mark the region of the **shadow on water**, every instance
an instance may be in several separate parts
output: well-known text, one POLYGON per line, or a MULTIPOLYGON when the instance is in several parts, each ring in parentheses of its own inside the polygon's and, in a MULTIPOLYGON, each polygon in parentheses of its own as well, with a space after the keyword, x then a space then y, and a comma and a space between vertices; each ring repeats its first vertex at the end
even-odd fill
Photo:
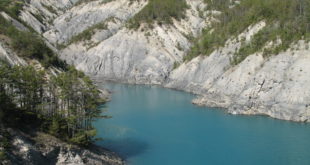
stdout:
POLYGON ((132 138, 126 138, 124 139, 117 139, 113 140, 107 139, 101 142, 99 142, 99 145, 105 146, 107 148, 119 154, 124 158, 127 159, 131 157, 139 155, 145 152, 149 147, 149 145, 145 142, 132 138))

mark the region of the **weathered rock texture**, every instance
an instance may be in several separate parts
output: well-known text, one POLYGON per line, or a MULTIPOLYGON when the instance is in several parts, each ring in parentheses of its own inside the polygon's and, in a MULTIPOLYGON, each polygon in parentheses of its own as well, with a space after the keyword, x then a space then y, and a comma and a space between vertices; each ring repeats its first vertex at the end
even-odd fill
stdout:
POLYGON ((67 144, 49 135, 42 133, 38 132, 34 132, 30 135, 22 132, 11 129, 7 129, 7 130, 11 137, 11 148, 7 156, 9 161, 5 161, 4 164, 21 165, 43 165, 83 165, 87 164, 96 165, 120 165, 124 164, 124 161, 118 157, 114 152, 108 151, 96 146, 92 146, 88 149, 84 149, 77 146, 67 144))
MULTIPOLYGON (((153 30, 143 27, 134 31, 126 28, 126 22, 144 7, 148 2, 143 0, 131 2, 127 0, 115 0, 110 2, 94 1, 76 4, 76 2, 49 0, 32 0, 30 4, 22 13, 21 18, 37 31, 43 34, 46 39, 55 46, 69 44, 59 52, 61 58, 92 76, 100 77, 104 80, 112 80, 121 82, 141 84, 159 84, 165 87, 179 89, 198 94, 200 96, 193 102, 202 105, 227 108, 229 113, 238 114, 263 114, 280 119, 299 121, 308 121, 310 109, 310 88, 309 84, 310 78, 310 69, 309 44, 302 41, 291 47, 295 47, 265 60, 260 52, 250 55, 241 63, 236 66, 230 65, 230 59, 235 51, 239 49, 241 43, 234 39, 228 40, 225 46, 215 51, 209 56, 200 56, 174 69, 175 64, 182 63, 182 59, 186 54, 191 45, 190 36, 197 37, 203 28, 209 25, 212 19, 207 12, 201 14, 205 6, 202 0, 186 0, 190 7, 186 12, 186 18, 180 21, 174 20, 172 25, 157 25, 155 22, 153 30), (71 38, 99 23, 104 23, 108 26, 103 29, 95 29, 90 40, 70 42, 71 38), (40 23, 32 15, 26 14, 32 11, 39 13, 45 17, 40 23), (43 4, 53 6, 55 13, 44 9, 43 4)), ((238 37, 249 41, 251 37, 265 26, 265 22, 260 22, 250 27, 238 37)))
MULTIPOLYGON (((262 53, 256 53, 247 57, 243 62, 236 66, 231 66, 230 62, 231 52, 235 51, 241 44, 228 41, 225 47, 214 52, 208 57, 198 57, 174 70, 171 74, 165 86, 178 89, 181 89, 201 95, 192 102, 197 104, 215 107, 222 107, 227 108, 229 113, 236 114, 260 114, 269 116, 280 119, 298 121, 308 121, 310 109, 309 105, 310 101, 310 90, 309 85, 310 81, 309 77, 310 71, 310 59, 309 55, 310 51, 304 48, 310 45, 301 41, 299 43, 300 47, 294 49, 294 51, 287 51, 271 57, 267 59, 263 58, 262 53)), ((256 32, 264 23, 260 23, 250 28, 249 32, 256 32)), ((247 37, 252 34, 246 34, 247 37)))
MULTIPOLYGON (((128 0, 118 0, 107 4, 103 4, 104 7, 91 7, 91 5, 83 6, 83 8, 89 7, 87 10, 100 10, 97 12, 106 17, 105 20, 95 16, 91 18, 87 21, 91 21, 92 19, 106 21, 107 18, 113 18, 107 20, 108 28, 105 30, 98 30, 92 39, 96 46, 89 48, 85 46, 85 42, 80 42, 69 46, 61 51, 61 57, 78 68, 92 75, 103 77, 106 79, 131 83, 152 84, 162 84, 169 74, 173 67, 174 62, 181 61, 185 53, 191 45, 185 35, 197 35, 206 24, 204 20, 198 17, 198 13, 197 8, 203 4, 199 1, 189 1, 192 8, 187 11, 188 19, 180 22, 174 20, 174 25, 169 26, 165 25, 161 26, 157 26, 153 29, 142 28, 136 31, 127 29, 125 26, 126 21, 130 18, 144 6, 146 2, 142 1, 129 4, 128 0), (112 16, 110 12, 111 9, 115 9, 112 16)), ((83 12, 77 13, 76 10, 80 11, 80 9, 73 8, 70 12, 74 13, 69 22, 73 21, 78 18, 85 17, 83 12)), ((84 28, 80 25, 74 27, 76 31, 82 31, 84 28), (76 27, 81 27, 81 29, 76 29, 76 27)), ((64 36, 71 36, 63 30, 64 36)), ((62 38, 57 41, 62 41, 62 38)))

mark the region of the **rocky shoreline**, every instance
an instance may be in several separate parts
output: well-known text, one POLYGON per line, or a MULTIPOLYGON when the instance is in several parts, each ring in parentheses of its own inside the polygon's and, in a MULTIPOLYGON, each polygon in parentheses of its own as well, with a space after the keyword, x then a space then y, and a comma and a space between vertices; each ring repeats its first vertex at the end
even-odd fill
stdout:
MULTIPOLYGON (((310 118, 310 89, 309 85, 310 81, 309 52, 309 43, 302 41, 297 42, 292 48, 275 55, 265 58, 261 52, 254 53, 237 65, 232 65, 230 60, 240 48, 243 42, 250 42, 252 37, 259 32, 266 26, 266 22, 261 21, 250 26, 236 37, 227 40, 225 45, 207 56, 202 55, 185 62, 181 61, 190 48, 191 43, 187 37, 190 33, 194 37, 199 35, 200 31, 208 25, 212 19, 208 17, 202 18, 197 13, 199 8, 203 8, 204 4, 201 0, 187 1, 190 6, 187 13, 188 22, 180 21, 175 21, 173 25, 154 25, 154 30, 131 30, 124 27, 115 30, 113 23, 107 29, 98 31, 91 40, 99 44, 90 48, 84 46, 87 40, 72 44, 60 51, 61 58, 91 76, 100 77, 105 80, 134 84, 142 84, 159 85, 165 87, 193 93, 200 96, 193 101, 197 105, 225 108, 232 114, 257 115, 266 115, 278 119, 300 122, 308 122, 310 118), (98 39, 99 33, 105 33, 112 32, 108 37, 98 39)), ((74 9, 70 10, 75 16, 69 20, 74 24, 81 24, 73 18, 85 17, 85 13, 77 13, 74 9)), ((73 27, 69 24, 59 19, 59 23, 66 27, 73 27)), ((123 1, 115 1, 115 6, 120 5, 123 1)), ((67 34, 65 30, 58 29, 62 33, 67 34)), ((111 3, 103 6, 106 7, 114 3, 111 3)), ((114 10, 120 12, 122 8, 114 10)), ((97 20, 95 16, 91 18, 97 20)))
MULTIPOLYGON (((164 88, 166 88, 186 92, 196 95, 196 98, 192 99, 192 103, 198 106, 203 106, 208 107, 219 108, 223 109, 228 113, 232 115, 260 115, 276 119, 289 121, 296 122, 310 122, 308 118, 310 115, 310 111, 308 115, 292 115, 291 113, 287 113, 287 111, 291 112, 298 111, 298 107, 299 108, 308 107, 302 104, 296 105, 288 105, 281 108, 287 110, 282 112, 279 106, 278 109, 272 109, 272 106, 262 105, 257 104, 250 102, 243 104, 235 104, 232 98, 223 94, 215 93, 206 95, 195 90, 190 90, 187 88, 179 88, 167 86, 167 79, 163 84, 141 83, 136 83, 127 81, 112 79, 107 80, 104 78, 91 75, 94 82, 98 85, 108 82, 109 83, 119 83, 135 85, 155 85, 164 88), (297 109, 293 109, 296 108, 297 106, 297 109)), ((112 95, 111 91, 104 90, 110 94, 106 96, 110 99, 111 95, 112 95)))
POLYGON ((133 30, 126 27, 126 23, 146 5, 148 1, 135 1, 131 3, 126 0, 117 0, 106 3, 100 3, 100 1, 93 1, 77 4, 68 0, 62 3, 55 0, 32 0, 24 9, 21 19, 43 36, 50 44, 54 45, 61 58, 78 69, 90 75, 101 77, 105 80, 113 80, 133 84, 152 84, 193 93, 199 96, 192 103, 205 106, 226 108, 230 114, 261 115, 267 115, 274 118, 300 122, 310 122, 310 71, 309 42, 302 40, 292 44, 290 48, 275 55, 265 57, 261 51, 256 52, 248 56, 240 63, 232 66, 231 61, 234 54, 238 52, 244 42, 250 42, 254 35, 258 33, 268 25, 264 20, 252 24, 241 33, 228 39, 224 45, 207 56, 201 55, 185 62, 183 60, 192 46, 192 40, 199 37, 202 30, 208 27, 215 18, 211 15, 218 15, 218 11, 204 11, 206 4, 201 0, 186 0, 189 6, 185 13, 186 19, 174 20, 171 25, 162 25, 154 24, 153 29, 142 28, 133 30), (71 37, 91 29, 99 23, 105 23, 105 27, 94 30, 90 39, 84 39, 74 42, 70 42, 71 37), (46 4, 50 6, 59 5, 55 13, 46 10, 42 4, 46 4), (41 15, 47 20, 41 22, 31 16, 31 11, 41 15), (65 43, 71 43, 58 50, 56 47, 65 43))
POLYGON ((123 165, 125 164, 124 160, 115 153, 95 145, 93 145, 87 148, 84 148, 66 143, 50 135, 40 132, 25 133, 21 131, 9 128, 5 130, 10 134, 10 139, 11 145, 9 151, 7 154, 7 160, 0 163, 6 165, 47 165, 84 165, 88 164, 97 165, 123 165))

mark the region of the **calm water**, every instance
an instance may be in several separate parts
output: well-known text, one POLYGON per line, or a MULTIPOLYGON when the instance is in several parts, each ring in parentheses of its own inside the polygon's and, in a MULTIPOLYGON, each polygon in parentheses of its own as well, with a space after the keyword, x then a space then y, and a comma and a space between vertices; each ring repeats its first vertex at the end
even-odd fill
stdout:
POLYGON ((98 136, 106 140, 97 143, 103 146, 117 152, 127 160, 128 164, 133 165, 219 165, 225 164, 234 165, 266 165, 270 164, 281 165, 291 164, 298 165, 310 165, 310 125, 276 120, 267 117, 255 116, 233 116, 227 114, 223 111, 212 108, 200 107, 191 104, 191 101, 194 96, 187 93, 152 86, 141 86, 114 84, 104 86, 113 92, 112 101, 107 104, 108 110, 105 114, 112 115, 113 118, 96 121, 95 126, 98 130, 98 136))

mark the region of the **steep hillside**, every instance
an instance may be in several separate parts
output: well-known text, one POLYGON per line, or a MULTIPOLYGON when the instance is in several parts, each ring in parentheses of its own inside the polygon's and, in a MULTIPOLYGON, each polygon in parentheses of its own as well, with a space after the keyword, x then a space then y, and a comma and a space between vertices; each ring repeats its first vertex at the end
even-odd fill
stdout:
POLYGON ((92 76, 105 80, 112 80, 120 82, 143 84, 159 84, 166 87, 184 90, 198 94, 199 98, 194 100, 196 104, 228 108, 229 113, 238 114, 262 114, 281 119, 299 121, 308 121, 310 109, 309 76, 310 70, 309 65, 309 17, 309 0, 242 0, 238 1, 224 0, 219 1, 209 0, 171 0, 167 1, 149 0, 120 0, 104 1, 100 0, 82 1, 64 1, 56 5, 56 0, 32 1, 24 7, 22 13, 19 17, 44 36, 59 53, 64 60, 92 76), (170 5, 177 4, 171 10, 167 10, 170 5))
POLYGON ((99 106, 105 103, 105 96, 83 72, 77 70, 60 59, 56 49, 29 25, 22 21, 24 11, 28 6, 33 7, 25 1, 17 0, 15 1, 1 1, 0 6, 0 115, 0 164, 43 164, 47 162, 51 164, 84 164, 88 163, 95 164, 123 164, 123 161, 115 154, 93 145, 95 139, 96 131, 92 125, 92 121, 98 118, 108 117, 103 115, 99 106))
MULTIPOLYGON (((201 1, 189 1, 190 7, 183 12, 187 15, 187 20, 178 21, 172 18, 173 24, 169 25, 165 24, 161 26, 157 25, 150 29, 146 24, 142 24, 138 29, 129 29, 127 23, 131 16, 144 6, 147 2, 141 1, 135 2, 128 6, 122 5, 119 6, 126 7, 126 12, 132 12, 127 16, 123 14, 121 9, 116 8, 115 16, 111 16, 107 23, 107 29, 97 29, 91 39, 89 40, 74 43, 62 50, 62 58, 68 62, 74 64, 79 69, 96 76, 103 77, 106 79, 132 83, 153 84, 161 84, 169 76, 169 72, 173 69, 174 64, 181 62, 186 50, 190 49, 190 43, 189 39, 198 34, 207 22, 198 17, 198 13, 197 9, 203 5, 201 1), (118 15, 125 17, 123 19, 118 15), (140 8, 135 6, 141 6, 140 8)), ((113 6, 120 3, 129 3, 126 1, 114 1, 103 5, 110 9, 109 5, 113 6)), ((105 12, 110 11, 103 8, 102 11, 105 12)), ((76 10, 73 7, 73 12, 76 10)), ((80 18, 80 15, 75 16, 80 18)), ((72 20, 76 19, 73 16, 72 20)))
POLYGON ((183 13, 186 18, 181 20, 171 19, 171 24, 164 24, 151 29, 143 25, 136 30, 129 28, 132 21, 137 19, 132 17, 147 5, 147 1, 140 0, 140 1, 117 0, 107 2, 101 1, 93 1, 81 2, 68 9, 61 15, 63 8, 55 8, 55 19, 50 19, 47 14, 43 12, 40 5, 31 5, 24 8, 25 12, 32 10, 41 13, 43 19, 40 23, 36 23, 30 19, 22 19, 35 29, 41 27, 40 29, 47 29, 42 33, 49 42, 59 49, 62 58, 66 60, 69 64, 74 64, 77 68, 90 74, 112 80, 116 80, 124 82, 139 83, 158 84, 163 83, 168 76, 174 65, 182 61, 185 50, 190 49, 190 40, 200 32, 207 24, 207 20, 198 17, 205 5, 202 1, 188 1, 188 4, 183 13))
MULTIPOLYGON (((186 59, 188 61, 172 72, 170 78, 165 86, 180 89, 184 89, 188 91, 203 95, 193 102, 197 104, 211 106, 228 108, 228 111, 233 114, 259 114, 268 115, 275 118, 298 121, 308 121, 310 109, 309 76, 309 34, 308 26, 309 16, 307 8, 309 1, 279 1, 275 0, 271 1, 250 1, 245 0, 237 3, 234 7, 222 8, 216 8, 224 11, 219 17, 220 22, 216 22, 199 38, 186 59), (193 56, 199 56, 194 59, 193 56)), ((220 4, 214 5, 209 7, 215 7, 220 4)))

